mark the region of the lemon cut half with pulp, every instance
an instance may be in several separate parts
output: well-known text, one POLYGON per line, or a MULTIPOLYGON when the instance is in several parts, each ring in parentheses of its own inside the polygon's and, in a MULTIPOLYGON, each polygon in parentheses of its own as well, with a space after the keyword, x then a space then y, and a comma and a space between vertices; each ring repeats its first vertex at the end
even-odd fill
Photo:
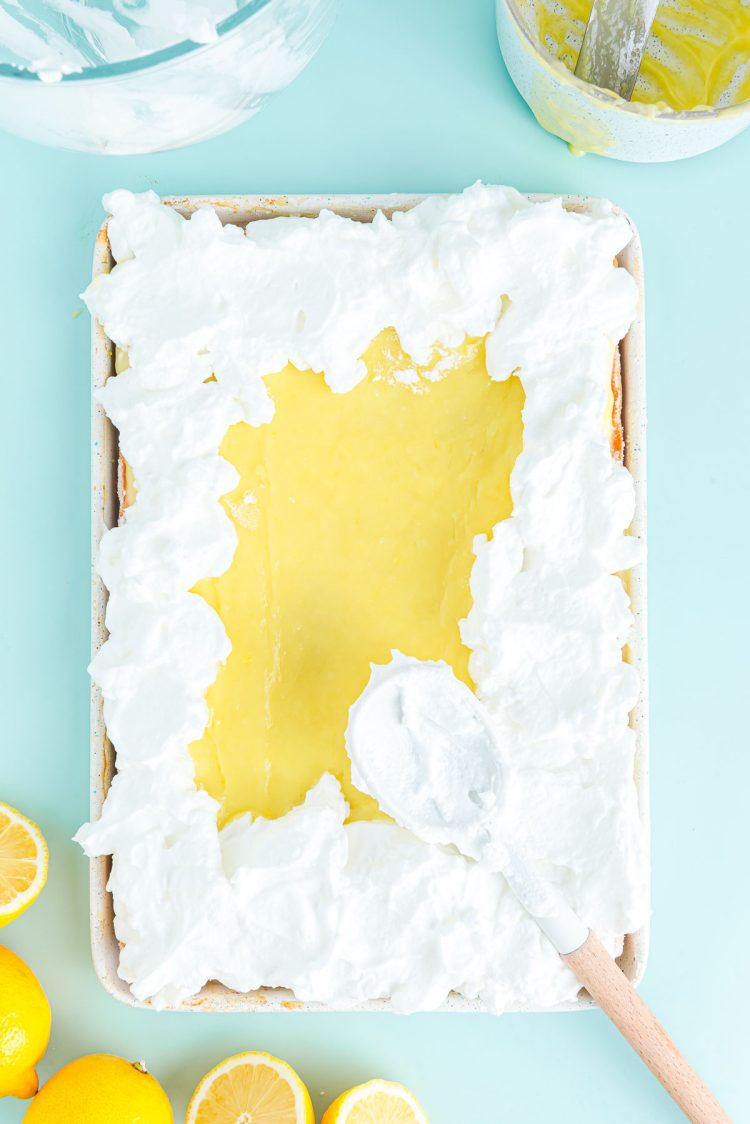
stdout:
POLYGON ((228 1058, 209 1072, 198 1085, 188 1108, 186 1124, 314 1124, 314 1114, 308 1090, 296 1072, 286 1063, 266 1053, 248 1052, 228 1058))
POLYGON ((0 928, 17 917, 37 898, 45 883, 47 875, 48 857, 47 845, 38 826, 8 805, 0 803, 0 928))
POLYGON ((427 1117, 411 1092, 402 1085, 384 1080, 374 1080, 356 1087, 343 1094, 330 1106, 323 1118, 322 1124, 428 1124, 427 1117))

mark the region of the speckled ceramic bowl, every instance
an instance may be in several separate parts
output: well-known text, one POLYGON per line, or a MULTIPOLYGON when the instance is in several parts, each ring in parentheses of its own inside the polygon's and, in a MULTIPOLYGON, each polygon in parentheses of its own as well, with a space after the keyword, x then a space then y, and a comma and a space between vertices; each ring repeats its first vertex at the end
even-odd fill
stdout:
POLYGON ((716 147, 735 136, 750 125, 750 100, 727 108, 676 112, 638 103, 627 102, 611 92, 590 85, 575 77, 564 65, 553 58, 537 41, 522 4, 515 0, 496 0, 497 31, 503 57, 513 82, 543 128, 567 142, 577 152, 591 152, 627 161, 644 162, 670 161, 696 155, 716 147))

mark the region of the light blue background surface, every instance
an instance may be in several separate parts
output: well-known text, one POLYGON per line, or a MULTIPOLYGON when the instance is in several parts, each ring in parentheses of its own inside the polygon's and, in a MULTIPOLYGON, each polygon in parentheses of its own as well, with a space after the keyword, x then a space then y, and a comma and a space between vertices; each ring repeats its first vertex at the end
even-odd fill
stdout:
MULTIPOLYGON (((659 166, 625 165, 590 156, 578 159, 538 128, 502 69, 490 0, 347 0, 333 34, 308 71, 249 124, 215 141, 153 158, 98 158, 45 150, 10 137, 0 137, 1 541, 0 681, 2 693, 0 796, 41 823, 51 846, 50 881, 37 905, 1 935, 38 972, 53 1005, 53 1036, 40 1072, 43 1080, 76 1055, 102 1050, 145 1059, 169 1092, 179 1121, 196 1080, 215 1062, 240 1049, 265 1048, 290 1060, 308 1081, 319 1113, 343 1088, 378 1074, 406 1082, 422 1098, 432 1124, 648 1122, 681 1119, 657 1085, 599 1013, 546 1016, 198 1016, 134 1011, 108 998, 94 977, 88 946, 87 864, 70 837, 88 812, 89 317, 73 318, 88 277, 102 191, 120 185, 164 193, 442 191, 459 189, 479 177, 531 190, 605 194, 627 209, 640 227, 646 258, 648 332, 653 856, 653 946, 643 993, 738 1121, 750 1119, 747 937, 750 927, 746 890, 750 777, 747 725, 748 546, 750 133, 693 162, 659 166)), ((1 1124, 22 1120, 23 1105, 0 1100, 1 1124)))

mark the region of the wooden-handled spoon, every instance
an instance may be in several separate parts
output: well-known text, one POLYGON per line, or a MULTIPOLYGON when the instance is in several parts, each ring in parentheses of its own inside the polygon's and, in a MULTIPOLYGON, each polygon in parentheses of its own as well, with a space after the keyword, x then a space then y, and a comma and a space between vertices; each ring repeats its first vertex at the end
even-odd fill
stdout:
POLYGON ((374 678, 350 711, 346 746, 355 768, 357 785, 371 794, 398 823, 426 841, 451 845, 492 871, 502 872, 520 903, 542 929, 581 984, 627 1040, 693 1124, 730 1124, 729 1117, 678 1049, 613 958, 563 899, 556 887, 541 879, 502 832, 502 760, 487 712, 470 689, 455 677, 448 665, 402 659, 374 678), (395 768, 400 746, 409 759, 408 784, 395 768), (410 715, 412 726, 405 725, 405 714, 410 715))

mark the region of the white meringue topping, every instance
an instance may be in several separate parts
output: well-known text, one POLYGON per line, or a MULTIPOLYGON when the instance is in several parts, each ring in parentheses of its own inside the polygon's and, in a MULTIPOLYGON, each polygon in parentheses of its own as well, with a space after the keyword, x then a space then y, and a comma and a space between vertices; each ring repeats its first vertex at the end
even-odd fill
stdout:
POLYGON ((110 854, 122 976, 137 996, 164 1006, 192 995, 210 978, 242 991, 264 985, 291 986, 298 998, 343 1007, 387 995, 399 1011, 433 1008, 454 989, 496 1011, 516 1005, 552 1006, 575 997, 579 985, 498 875, 386 822, 346 824, 347 807, 335 778, 325 774, 301 805, 273 822, 244 815, 218 831, 216 801, 195 786, 189 747, 208 722, 205 692, 230 648, 222 622, 190 587, 230 566, 237 539, 219 500, 236 483, 236 472, 217 453, 223 434, 236 420, 268 425, 274 412, 262 378, 288 363, 324 372, 333 391, 346 393, 364 374, 360 355, 382 329, 394 326, 414 363, 423 362, 436 344, 455 346, 467 335, 487 335, 488 377, 519 375, 525 388, 524 445, 512 474, 513 515, 476 543, 471 612, 461 627, 474 681, 504 749, 504 814, 519 842, 585 921, 611 940, 642 925, 647 911, 647 861, 633 773, 634 736, 627 719, 638 693, 637 673, 622 658, 632 618, 619 573, 638 561, 638 542, 625 534, 635 505, 632 478, 611 456, 604 417, 612 350, 633 319, 637 294, 633 278, 611 262, 631 237, 628 223, 601 201, 588 214, 567 213, 559 200, 533 205, 510 188, 477 185, 456 196, 430 199, 407 213, 362 224, 324 212, 318 219, 280 218, 250 223, 246 234, 204 208, 187 221, 150 193, 115 192, 105 198, 116 267, 89 286, 84 299, 111 339, 129 353, 131 365, 100 393, 138 483, 137 501, 102 541, 98 568, 110 592, 107 622, 111 635, 90 668, 101 688, 118 767, 101 819, 77 835, 88 855, 110 854))

